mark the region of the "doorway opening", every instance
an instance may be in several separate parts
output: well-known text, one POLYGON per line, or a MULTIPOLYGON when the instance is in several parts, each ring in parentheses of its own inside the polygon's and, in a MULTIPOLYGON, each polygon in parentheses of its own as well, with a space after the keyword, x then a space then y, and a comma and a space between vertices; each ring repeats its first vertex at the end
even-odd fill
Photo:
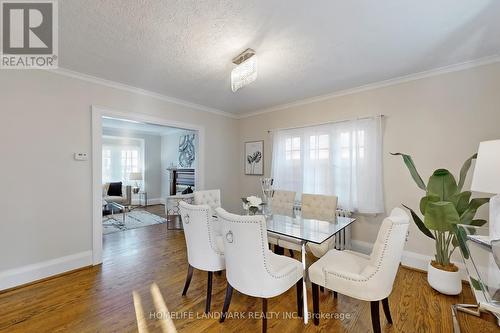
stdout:
POLYGON ((177 225, 179 218, 171 213, 168 204, 172 196, 189 194, 195 190, 203 188, 203 144, 204 132, 202 127, 156 118, 141 114, 124 113, 93 106, 92 111, 92 130, 93 144, 92 155, 93 167, 93 257, 94 265, 102 262, 102 252, 103 240, 115 233, 128 232, 133 229, 150 227, 158 224, 177 225))

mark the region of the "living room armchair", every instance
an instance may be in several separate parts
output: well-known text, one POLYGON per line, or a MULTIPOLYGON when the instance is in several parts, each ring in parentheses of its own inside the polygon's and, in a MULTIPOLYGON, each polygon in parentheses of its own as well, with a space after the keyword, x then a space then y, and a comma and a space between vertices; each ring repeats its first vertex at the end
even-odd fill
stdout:
POLYGON ((103 200, 109 203, 110 202, 115 202, 120 204, 124 206, 130 206, 132 201, 132 186, 128 185, 123 185, 122 187, 121 196, 113 195, 108 195, 108 191, 109 189, 110 183, 105 183, 102 187, 102 191, 103 200))

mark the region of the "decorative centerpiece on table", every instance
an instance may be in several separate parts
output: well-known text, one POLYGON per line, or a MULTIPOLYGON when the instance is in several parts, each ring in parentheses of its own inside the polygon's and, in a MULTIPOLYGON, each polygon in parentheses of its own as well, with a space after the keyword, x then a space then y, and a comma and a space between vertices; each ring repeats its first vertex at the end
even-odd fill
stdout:
POLYGON ((274 195, 274 191, 273 186, 274 179, 272 178, 260 178, 261 184, 264 202, 263 212, 266 217, 270 215, 271 215, 272 211, 271 206, 272 208, 272 199, 274 195))
POLYGON ((247 215, 254 215, 259 211, 262 204, 262 199, 256 196, 248 196, 250 197, 242 198, 243 205, 243 209, 247 211, 247 215))
POLYGON ((425 185, 417 170, 411 156, 399 153, 391 153, 402 156, 404 162, 417 186, 425 192, 425 196, 420 199, 420 212, 423 216, 423 221, 414 210, 404 205, 410 212, 417 227, 428 237, 435 241, 436 251, 435 259, 428 264, 428 282, 435 290, 448 295, 458 295, 462 289, 460 274, 457 266, 449 260, 456 248, 460 247, 465 257, 469 256, 460 231, 457 227, 458 224, 476 226, 481 226, 485 224, 485 220, 475 218, 477 210, 490 200, 486 198, 471 198, 472 192, 467 190, 463 191, 464 183, 472 161, 477 158, 477 153, 466 160, 461 169, 458 183, 453 175, 447 169, 436 169, 425 185))

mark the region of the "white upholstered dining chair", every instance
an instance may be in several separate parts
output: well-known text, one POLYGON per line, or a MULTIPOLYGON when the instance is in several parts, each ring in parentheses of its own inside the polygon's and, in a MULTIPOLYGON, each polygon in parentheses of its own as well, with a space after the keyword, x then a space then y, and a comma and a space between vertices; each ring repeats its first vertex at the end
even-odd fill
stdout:
POLYGON ((216 190, 212 190, 196 191, 194 193, 194 204, 197 205, 208 205, 211 209, 211 214, 215 216, 215 209, 219 207, 221 207, 221 194, 220 189, 214 189, 216 190))
MULTIPOLYGON (((222 223, 222 236, 225 252, 227 285, 226 296, 220 322, 225 320, 232 296, 233 288, 246 295, 254 297, 262 298, 262 312, 267 313, 267 299, 280 295, 295 285, 297 290, 297 301, 299 316, 302 316, 302 285, 303 271, 302 264, 295 259, 275 254, 268 249, 267 231, 265 217, 261 215, 249 216, 242 216, 229 213, 221 208, 217 208, 216 212, 222 223)), ((261 331, 266 332, 267 323, 264 315, 261 331)))
MULTIPOLYGON (((296 192, 292 191, 279 190, 275 190, 272 197, 271 204, 271 210, 272 214, 291 216, 293 216, 293 211, 294 209, 296 192)), ((283 254, 283 247, 279 245, 280 238, 283 238, 275 235, 268 235, 268 239, 270 244, 274 245, 276 254, 283 254)), ((289 253, 293 256, 293 251, 289 253)), ((286 239, 286 237, 282 237, 286 239)))
POLYGON ((296 192, 292 191, 279 190, 275 190, 272 198, 271 205, 271 209, 273 214, 284 215, 289 216, 293 216, 293 208, 294 208, 296 192))
POLYGON ((225 262, 223 246, 220 234, 217 234, 214 220, 212 216, 210 207, 207 205, 192 205, 185 202, 181 201, 179 205, 187 247, 188 263, 188 271, 185 284, 182 295, 185 296, 189 287, 193 273, 193 268, 208 272, 207 295, 205 313, 210 311, 213 272, 217 272, 225 269, 225 262))
MULTIPOLYGON (((301 214, 302 218, 311 219, 316 219, 331 222, 335 222, 337 205, 337 197, 335 196, 310 194, 302 194, 301 205, 301 214)), ((307 248, 314 256, 319 258, 335 245, 335 237, 332 237, 321 244, 316 244, 308 243, 307 248)), ((301 251, 301 243, 300 243, 293 239, 284 237, 279 238, 278 245, 283 248, 295 251, 301 251)))
MULTIPOLYGON (((336 219, 337 209, 337 197, 328 195, 302 194, 301 213, 303 218, 320 220, 334 223, 336 219)), ((308 249, 315 257, 320 258, 330 249, 334 248, 335 242, 335 236, 320 244, 308 243, 308 249)))
POLYGON ((389 308, 388 298, 392 291, 393 285, 401 259, 409 224, 409 218, 405 211, 396 207, 387 218, 383 221, 371 254, 367 255, 351 251, 344 251, 330 250, 309 268, 309 278, 312 283, 313 305, 313 317, 315 325, 319 325, 319 296, 318 285, 347 296, 370 302, 373 331, 380 332, 379 301, 382 301, 383 308, 388 322, 392 325, 392 320, 389 308))

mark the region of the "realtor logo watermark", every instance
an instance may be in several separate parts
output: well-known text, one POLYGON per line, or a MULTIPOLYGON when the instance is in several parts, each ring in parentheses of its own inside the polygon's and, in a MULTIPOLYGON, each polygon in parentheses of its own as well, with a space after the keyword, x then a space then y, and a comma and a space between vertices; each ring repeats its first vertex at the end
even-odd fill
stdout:
POLYGON ((30 1, 8 0, 0 0, 1 35, 0 68, 5 69, 53 69, 58 67, 58 11, 57 0, 34 0, 30 1))

